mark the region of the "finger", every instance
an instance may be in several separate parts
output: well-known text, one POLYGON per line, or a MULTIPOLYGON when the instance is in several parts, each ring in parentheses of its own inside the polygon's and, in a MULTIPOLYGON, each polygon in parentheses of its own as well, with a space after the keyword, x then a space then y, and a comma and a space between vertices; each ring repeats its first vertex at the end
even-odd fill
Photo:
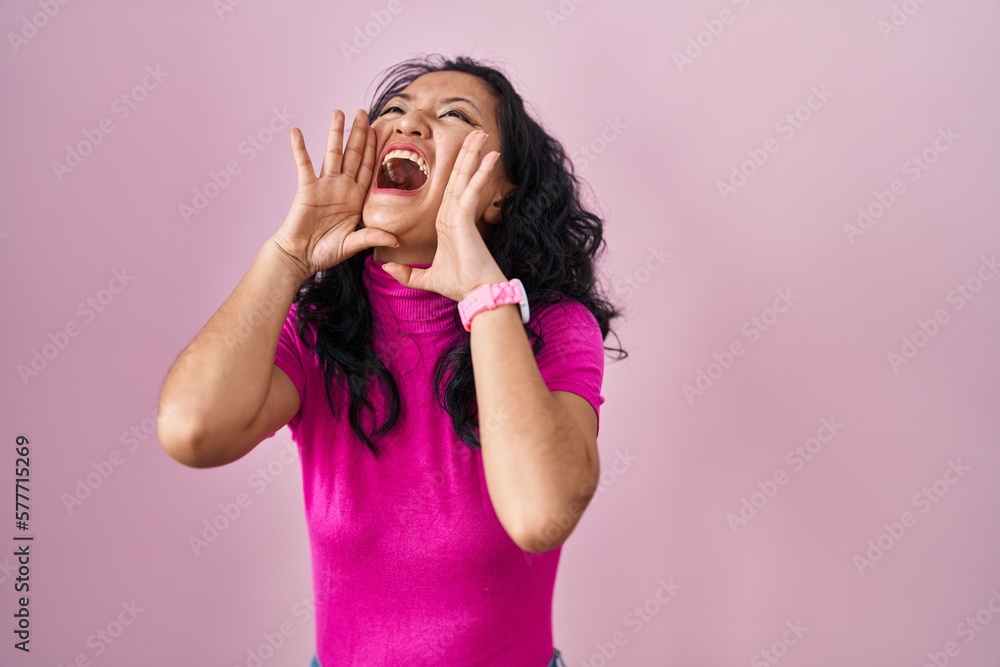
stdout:
POLYGON ((396 236, 386 231, 376 228, 365 227, 354 231, 347 235, 342 246, 342 253, 345 258, 352 256, 357 253, 368 248, 380 246, 383 247, 396 247, 399 242, 396 236))
POLYGON ((366 135, 364 153, 361 168, 358 174, 357 181, 367 193, 369 190, 375 171, 377 135, 374 129, 369 126, 366 129, 366 135))
POLYGON ((459 201, 459 206, 464 209, 473 210, 479 198, 481 191, 491 172, 499 160, 500 153, 496 151, 492 151, 485 157, 477 170, 470 180, 459 201))
POLYGON ((297 167, 298 182, 300 186, 307 185, 316 180, 316 177, 313 165, 305 148, 304 139, 300 129, 296 127, 291 127, 290 136, 293 154, 297 167))
POLYGON ((485 134, 475 129, 467 135, 452 170, 445 192, 445 199, 452 198, 458 199, 461 195, 468 182, 473 167, 471 165, 478 155, 481 146, 478 142, 482 141, 481 137, 485 134))
POLYGON ((481 152, 487 138, 487 134, 480 130, 470 141, 463 156, 456 183, 456 195, 460 198, 467 187, 471 178, 481 163, 481 152))
POLYGON ((367 139, 367 116, 363 109, 358 109, 355 116, 345 151, 342 172, 355 180, 362 160, 367 139))
POLYGON ((341 168, 343 139, 344 115, 340 109, 335 109, 332 113, 325 156, 323 161, 321 177, 328 176, 332 174, 339 173, 341 168))
POLYGON ((393 276, 400 284, 412 288, 425 290, 429 288, 425 285, 428 269, 412 268, 405 264, 393 262, 385 262, 382 269, 393 276))

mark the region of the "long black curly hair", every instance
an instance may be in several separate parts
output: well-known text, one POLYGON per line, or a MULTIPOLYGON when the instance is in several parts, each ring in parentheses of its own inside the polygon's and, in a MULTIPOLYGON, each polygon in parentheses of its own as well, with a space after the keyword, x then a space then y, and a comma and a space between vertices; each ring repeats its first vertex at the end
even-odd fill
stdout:
MULTIPOLYGON (((485 243, 504 275, 521 278, 533 312, 544 304, 567 299, 582 303, 595 317, 606 340, 611 320, 622 315, 599 291, 593 264, 603 249, 603 220, 581 204, 581 183, 561 143, 548 134, 526 111, 522 99, 502 72, 470 57, 446 58, 438 53, 411 58, 388 68, 382 74, 368 112, 369 123, 378 116, 387 101, 424 73, 459 70, 482 79, 496 95, 503 170, 515 188, 502 202, 502 224, 491 225, 485 243)), ((305 280, 296 295, 299 337, 321 358, 328 402, 336 418, 330 387, 334 381, 350 392, 349 420, 352 430, 377 458, 380 452, 372 438, 388 434, 400 416, 400 394, 394 378, 374 349, 372 341, 374 329, 369 299, 362 281, 365 258, 374 251, 369 248, 305 280), (388 404, 384 420, 370 433, 365 432, 360 411, 377 414, 367 392, 374 381, 384 382, 388 404), (316 332, 316 346, 312 345, 305 332, 311 326, 316 332)), ((480 449, 478 412, 471 359, 470 335, 464 331, 456 308, 453 323, 465 335, 436 361, 435 374, 438 404, 449 413, 458 437, 473 449, 480 449)), ((534 355, 545 345, 543 337, 524 324, 534 355)), ((629 356, 622 348, 604 348, 618 353, 619 360, 629 356)))

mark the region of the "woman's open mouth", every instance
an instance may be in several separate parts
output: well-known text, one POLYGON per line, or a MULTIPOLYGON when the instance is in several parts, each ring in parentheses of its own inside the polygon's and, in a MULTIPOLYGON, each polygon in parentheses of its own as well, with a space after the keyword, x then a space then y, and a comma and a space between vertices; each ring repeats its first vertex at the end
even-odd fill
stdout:
POLYGON ((413 151, 402 149, 393 149, 386 154, 378 171, 373 192, 388 194, 412 195, 419 191, 428 180, 429 169, 421 156, 413 151))

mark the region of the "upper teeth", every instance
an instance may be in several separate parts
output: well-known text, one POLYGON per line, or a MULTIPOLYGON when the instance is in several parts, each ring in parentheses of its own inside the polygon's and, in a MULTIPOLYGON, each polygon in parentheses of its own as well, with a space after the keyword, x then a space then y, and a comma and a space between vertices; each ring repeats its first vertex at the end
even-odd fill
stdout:
POLYGON ((418 166, 425 176, 429 176, 429 170, 425 162, 419 154, 413 151, 402 149, 395 149, 388 152, 383 159, 383 166, 391 171, 388 164, 391 159, 402 158, 414 161, 418 166))

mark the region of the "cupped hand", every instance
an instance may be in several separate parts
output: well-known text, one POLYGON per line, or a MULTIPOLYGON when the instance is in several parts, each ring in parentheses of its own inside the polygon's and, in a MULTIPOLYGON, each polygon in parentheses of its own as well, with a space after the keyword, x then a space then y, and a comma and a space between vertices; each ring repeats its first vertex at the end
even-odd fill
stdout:
POLYGON ((306 278, 336 265, 363 249, 376 246, 397 246, 398 240, 392 233, 375 228, 356 229, 374 175, 377 137, 375 131, 368 125, 366 112, 357 109, 345 150, 343 142, 345 115, 337 108, 332 114, 326 150, 321 172, 317 177, 299 128, 291 127, 291 144, 297 168, 297 191, 290 210, 281 226, 271 239, 301 270, 306 278))
POLYGON ((458 302, 479 285, 507 281, 489 250, 475 223, 484 211, 478 210, 482 189, 499 158, 499 152, 491 151, 480 161, 479 156, 488 135, 480 130, 474 130, 467 135, 452 170, 436 220, 437 244, 431 266, 425 269, 415 268, 396 262, 386 262, 382 267, 404 286, 436 292, 458 302))

